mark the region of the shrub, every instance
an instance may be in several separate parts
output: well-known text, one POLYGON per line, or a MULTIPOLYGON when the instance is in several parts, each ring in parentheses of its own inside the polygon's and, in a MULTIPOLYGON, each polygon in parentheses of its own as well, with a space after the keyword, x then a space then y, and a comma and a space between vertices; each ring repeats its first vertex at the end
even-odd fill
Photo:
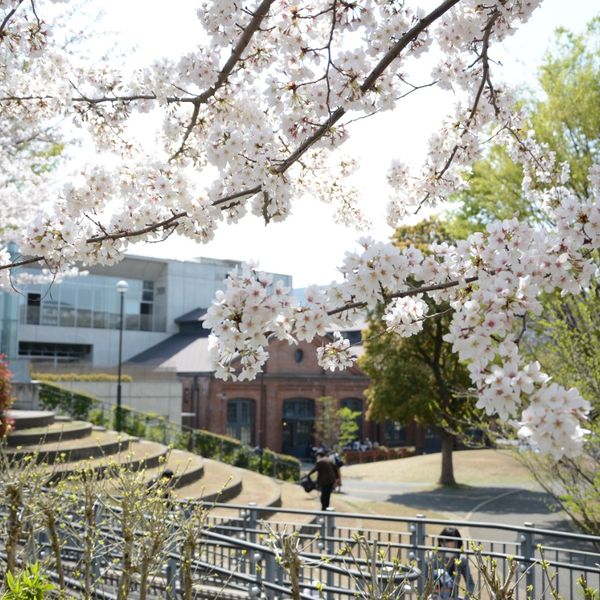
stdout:
POLYGON ((13 423, 12 420, 5 416, 4 412, 12 406, 13 400, 11 384, 11 379, 12 375, 8 368, 4 355, 0 355, 0 439, 6 436, 11 431, 13 423))
POLYGON ((99 404, 99 400, 93 396, 84 393, 71 391, 54 384, 42 381, 39 385, 39 395, 40 405, 44 408, 65 414, 75 419, 86 419, 93 406, 99 404))
POLYGON ((47 577, 40 572, 40 567, 38 562, 24 568, 16 577, 9 571, 6 575, 6 582, 7 590, 2 596, 1 600, 42 600, 47 597, 48 593, 54 590, 55 586, 49 582, 47 577))
MULTIPOLYGON (((82 382, 118 382, 118 375, 107 373, 56 373, 32 372, 31 375, 32 379, 42 381, 53 382, 77 381, 82 382)), ((131 375, 121 374, 121 382, 132 382, 133 378, 131 375)))
POLYGON ((227 462, 233 461, 235 454, 242 446, 241 442, 234 438, 202 430, 195 430, 195 440, 194 451, 203 456, 209 458, 215 458, 227 462))
POLYGON ((263 450, 263 473, 268 474, 279 479, 289 481, 298 481, 300 477, 300 469, 301 465, 299 460, 295 457, 274 452, 268 449, 263 450))

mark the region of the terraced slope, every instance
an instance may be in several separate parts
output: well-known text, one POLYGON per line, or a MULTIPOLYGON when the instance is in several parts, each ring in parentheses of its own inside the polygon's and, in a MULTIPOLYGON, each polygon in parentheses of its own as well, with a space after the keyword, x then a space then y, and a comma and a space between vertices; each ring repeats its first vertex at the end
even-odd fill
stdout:
MULTIPOLYGON (((207 502, 231 503, 245 505, 252 502, 259 506, 277 507, 281 504, 281 488, 275 480, 259 474, 195 455, 181 450, 172 450, 159 443, 138 439, 128 435, 93 427, 88 423, 57 418, 46 412, 36 413, 29 411, 9 438, 6 452, 10 459, 17 461, 29 455, 35 455, 37 461, 48 464, 51 477, 63 479, 79 471, 91 469, 102 477, 107 477, 107 485, 118 485, 111 477, 111 467, 117 466, 141 472, 144 481, 148 483, 159 479, 166 469, 172 472, 172 482, 173 496, 180 499, 201 499, 207 502)), ((221 516, 226 517, 236 509, 218 509, 221 516)))

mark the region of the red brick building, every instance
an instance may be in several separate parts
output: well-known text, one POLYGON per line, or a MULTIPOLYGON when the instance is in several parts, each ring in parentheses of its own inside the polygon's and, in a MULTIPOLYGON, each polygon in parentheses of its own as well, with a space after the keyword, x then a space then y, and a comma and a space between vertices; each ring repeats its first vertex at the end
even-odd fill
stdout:
POLYGON ((309 457, 311 448, 320 442, 313 435, 314 422, 318 408, 317 399, 323 396, 331 396, 338 399, 340 407, 347 406, 362 413, 359 423, 358 438, 388 445, 414 445, 417 441, 423 443, 424 433, 413 425, 401 427, 391 422, 383 424, 369 422, 364 418, 366 409, 364 393, 370 381, 356 366, 341 372, 326 371, 317 364, 316 351, 321 342, 302 342, 293 346, 284 341, 274 340, 269 344, 269 358, 264 371, 254 381, 234 382, 216 379, 208 359, 208 331, 201 328, 200 316, 203 311, 194 311, 177 320, 181 332, 129 361, 132 362, 176 369, 183 386, 182 421, 185 425, 235 437, 246 443, 301 457, 309 457))

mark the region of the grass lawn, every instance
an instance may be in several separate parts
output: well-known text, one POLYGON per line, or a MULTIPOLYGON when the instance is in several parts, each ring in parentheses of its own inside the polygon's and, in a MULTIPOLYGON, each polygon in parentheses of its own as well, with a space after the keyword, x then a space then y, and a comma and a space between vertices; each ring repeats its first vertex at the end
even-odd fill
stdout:
MULTIPOLYGON (((529 487, 536 484, 530 473, 515 457, 515 453, 509 450, 480 449, 474 450, 454 451, 453 457, 455 478, 458 485, 481 486, 495 484, 529 487)), ((441 455, 437 453, 400 459, 343 467, 343 478, 369 479, 392 482, 423 484, 423 487, 433 487, 437 485, 441 467, 441 455)))

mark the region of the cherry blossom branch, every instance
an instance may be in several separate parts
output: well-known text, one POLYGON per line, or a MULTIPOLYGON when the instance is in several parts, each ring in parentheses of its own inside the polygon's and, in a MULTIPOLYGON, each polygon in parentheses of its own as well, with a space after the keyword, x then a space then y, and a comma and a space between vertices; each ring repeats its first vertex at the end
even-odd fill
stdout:
MULTIPOLYGON (((413 41, 429 26, 454 6, 460 0, 446 0, 405 33, 398 40, 373 69, 360 86, 361 93, 365 93, 372 88, 377 80, 409 44, 413 41)), ((275 174, 283 174, 294 164, 339 121, 346 111, 343 107, 338 107, 318 129, 295 149, 275 170, 275 174)), ((223 75, 213 87, 222 85, 233 68, 253 34, 258 28, 272 1, 264 0, 255 12, 251 25, 247 27, 222 71, 223 75)), ((140 229, 125 232, 107 233, 88 238, 87 243, 100 243, 105 240, 113 240, 137 237, 168 226, 176 227, 178 220, 187 216, 187 211, 181 211, 166 219, 148 225, 140 229)), ((239 199, 259 193, 263 187, 259 185, 233 193, 213 201, 212 206, 220 206, 226 209, 235 205, 239 199)), ((73 100, 86 102, 92 105, 107 102, 121 101, 126 103, 135 100, 156 100, 156 94, 140 94, 133 96, 119 96, 96 98, 81 97, 73 100)), ((175 97, 167 98, 167 102, 184 102, 197 103, 199 99, 205 101, 213 93, 211 88, 200 96, 193 98, 185 98, 175 97)))
POLYGON ((191 120, 187 127, 179 148, 173 155, 170 160, 176 159, 184 150, 185 144, 197 122, 198 117, 201 104, 206 103, 226 82, 228 77, 231 73, 236 65, 240 60, 243 53, 248 46, 254 34, 258 31, 263 20, 267 14, 274 0, 263 0, 254 12, 252 18, 240 37, 233 50, 228 60, 220 71, 216 81, 209 89, 193 99, 194 109, 191 120))
MULTIPOLYGON (((433 291, 445 290, 459 285, 471 283, 478 280, 478 277, 474 276, 463 280, 454 280, 449 282, 429 285, 393 293, 388 295, 388 299, 403 298, 433 291)), ((365 302, 355 302, 353 303, 349 303, 341 307, 328 311, 327 315, 331 316, 345 312, 349 310, 365 308, 368 304, 365 302)))
POLYGON ((23 0, 18 0, 17 5, 13 9, 8 12, 0 25, 0 39, 1 41, 4 37, 5 28, 10 20, 14 15, 20 6, 23 2, 23 0))
POLYGON ((107 234, 92 237, 87 239, 87 243, 99 243, 106 240, 114 240, 142 235, 158 230, 156 229, 171 227, 177 227, 179 219, 187 216, 187 212, 183 211, 183 212, 173 214, 171 217, 162 221, 150 225, 144 228, 131 232, 105 233, 107 234))
POLYGON ((1 265, 0 270, 6 269, 10 269, 23 266, 30 264, 34 264, 42 261, 46 261, 44 257, 39 256, 37 257, 32 257, 25 259, 19 260, 11 263, 7 265, 1 265))
MULTIPOLYGON (((463 129, 463 135, 468 131, 475 117, 481 98, 486 87, 488 86, 492 92, 492 98, 495 94, 489 75, 489 61, 488 54, 490 39, 494 24, 500 16, 500 12, 495 10, 485 27, 482 39, 482 49, 477 59, 472 63, 471 67, 481 60, 482 64, 482 72, 481 81, 470 109, 468 118, 465 122, 463 129)), ((461 147, 457 142, 452 149, 443 167, 435 175, 436 180, 440 180, 449 169, 461 147)), ((419 208, 430 198, 429 192, 420 203, 419 208)), ((495 112, 498 113, 498 109, 494 101, 493 103, 495 112)))

